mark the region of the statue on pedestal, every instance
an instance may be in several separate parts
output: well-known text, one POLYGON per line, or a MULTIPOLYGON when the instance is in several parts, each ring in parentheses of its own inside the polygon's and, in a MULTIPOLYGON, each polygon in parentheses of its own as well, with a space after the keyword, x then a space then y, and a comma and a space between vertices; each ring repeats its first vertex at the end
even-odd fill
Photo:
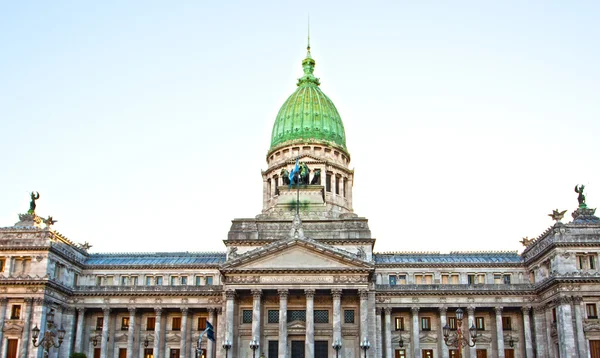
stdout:
POLYGON ((30 207, 28 211, 28 214, 35 214, 36 203, 34 202, 40 198, 40 196, 38 192, 31 192, 30 197, 31 195, 30 207))
POLYGON ((575 192, 579 194, 578 197, 579 206, 580 208, 584 208, 587 207, 586 202, 585 204, 586 199, 584 194, 583 193, 585 186, 583 185, 576 185, 575 188, 575 192))

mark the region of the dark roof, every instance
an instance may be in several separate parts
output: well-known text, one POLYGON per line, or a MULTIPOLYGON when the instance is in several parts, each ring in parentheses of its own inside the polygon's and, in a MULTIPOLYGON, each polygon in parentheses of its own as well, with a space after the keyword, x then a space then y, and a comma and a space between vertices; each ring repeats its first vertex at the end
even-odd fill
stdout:
POLYGON ((178 265, 216 265, 225 261, 226 253, 207 253, 185 252, 159 253, 107 253, 91 254, 83 264, 93 266, 105 266, 124 265, 137 266, 158 265, 162 266, 169 265, 177 266, 178 265))
POLYGON ((448 254, 432 253, 384 253, 374 254, 374 259, 377 264, 394 264, 398 263, 415 264, 423 263, 472 264, 513 263, 521 263, 521 256, 516 252, 478 252, 474 253, 466 252, 452 252, 448 254))

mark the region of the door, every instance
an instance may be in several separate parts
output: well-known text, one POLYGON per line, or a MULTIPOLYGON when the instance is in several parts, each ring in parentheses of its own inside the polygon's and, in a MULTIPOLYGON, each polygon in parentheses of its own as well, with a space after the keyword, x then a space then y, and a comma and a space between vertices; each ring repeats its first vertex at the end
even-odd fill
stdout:
POLYGON ((305 358, 305 345, 304 341, 292 341, 291 353, 291 358, 305 358))
POLYGON ((514 350, 512 349, 505 349, 505 358, 514 358, 514 350))
POLYGON ((403 349, 399 349, 395 351, 395 358, 406 358, 406 351, 403 349))
POLYGON ((145 348, 144 351, 144 358, 153 358, 153 349, 151 348, 145 348))
POLYGON ((458 350, 454 349, 449 349, 449 357, 452 358, 457 358, 459 357, 458 352, 458 350))
POLYGON ((600 358, 600 340, 591 340, 589 341, 590 347, 590 352, 591 358, 600 358))
POLYGON ((180 356, 180 349, 172 349, 174 348, 170 349, 170 353, 169 358, 179 358, 180 356))
POLYGON ((94 348, 94 353, 93 351, 94 358, 101 358, 101 348, 94 348))
POLYGON ((315 341, 314 346, 314 358, 328 358, 329 346, 328 341, 315 341))
POLYGON ((123 348, 119 348, 119 350, 118 357, 121 358, 127 358, 127 349, 123 348))
POLYGON ((433 350, 429 349, 423 349, 422 352, 422 358, 432 358, 434 357, 433 352, 433 350))
POLYGON ((17 358, 18 342, 18 340, 16 339, 7 339, 7 349, 6 347, 7 358, 17 358))
POLYGON ((277 340, 273 341, 271 339, 268 343, 268 358, 278 358, 278 342, 277 340))
POLYGON ((487 350, 485 349, 477 349, 476 352, 476 357, 479 358, 487 358, 487 350))

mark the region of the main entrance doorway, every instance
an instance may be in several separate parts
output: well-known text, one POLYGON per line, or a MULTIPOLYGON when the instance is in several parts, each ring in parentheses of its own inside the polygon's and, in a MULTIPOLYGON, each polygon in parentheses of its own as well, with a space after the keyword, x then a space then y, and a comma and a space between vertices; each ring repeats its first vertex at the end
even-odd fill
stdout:
POLYGON ((305 358, 305 342, 303 341, 292 341, 291 350, 291 358, 305 358))

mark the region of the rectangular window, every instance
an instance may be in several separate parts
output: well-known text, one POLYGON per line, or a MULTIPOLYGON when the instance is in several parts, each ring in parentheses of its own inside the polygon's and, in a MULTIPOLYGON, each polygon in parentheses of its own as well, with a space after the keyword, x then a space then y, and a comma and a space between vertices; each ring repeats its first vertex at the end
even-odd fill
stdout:
POLYGON ((96 317, 96 330, 101 330, 103 329, 104 317, 100 316, 101 317, 96 317))
POLYGON ((477 330, 485 330, 485 322, 484 317, 476 317, 475 322, 477 330))
POLYGON ((252 310, 243 310, 242 319, 243 317, 242 323, 252 323, 252 310))
POLYGON ((339 188, 340 190, 340 177, 337 175, 336 174, 335 181, 335 194, 338 194, 338 196, 340 192, 339 188))
POLYGON ((122 317, 121 320, 121 330, 128 330, 129 328, 129 324, 130 320, 129 317, 122 317))
POLYGON ((209 285, 213 285, 213 277, 211 276, 206 276, 205 281, 206 283, 204 284, 209 285))
POLYGON ((170 350, 169 358, 180 358, 180 349, 172 348, 170 350))
POLYGON ((586 256, 584 255, 577 255, 577 268, 581 270, 586 268, 586 256))
POLYGON ((352 324, 355 323, 355 311, 353 310, 344 310, 344 323, 348 324, 352 324))
POLYGON ((397 280, 396 282, 397 277, 394 275, 389 275, 389 284, 392 285, 397 285, 397 280))
POLYGON ((432 284, 433 282, 433 275, 429 274, 425 275, 424 276, 424 283, 427 284, 432 284))
POLYGON ((511 275, 509 274, 504 274, 503 277, 503 283, 506 284, 511 284, 511 275))
POLYGON ((206 329, 206 325, 207 319, 206 317, 198 317, 198 330, 201 331, 205 330, 206 329))
POLYGON ((268 323, 272 323, 271 324, 275 323, 279 323, 279 310, 268 310, 268 323))
POLYGON ((424 331, 430 331, 431 329, 431 321, 430 317, 422 317, 421 320, 421 329, 424 331))
POLYGON ((105 281, 105 285, 110 286, 114 285, 114 277, 112 276, 106 276, 105 281))
POLYGON ((288 322, 296 321, 300 321, 305 322, 306 320, 306 311, 304 310, 288 310, 287 313, 287 318, 288 322))
POLYGON ((327 192, 331 192, 331 184, 332 180, 331 176, 332 176, 330 172, 326 173, 326 190, 327 192))
POLYGON ((556 323, 557 321, 557 317, 556 308, 552 308, 552 316, 553 320, 552 323, 556 323))
POLYGON ((402 285, 405 284, 406 284, 406 275, 398 275, 397 283, 402 285))
POLYGON ((138 276, 132 276, 131 279, 131 284, 135 286, 139 285, 138 284, 138 276))
POLYGON ((172 320, 172 330, 176 331, 180 331, 181 329, 181 317, 173 317, 172 320))
POLYGON ((476 358, 487 358, 487 350, 485 349, 477 349, 476 352, 476 358))
POLYGON ((4 272, 5 266, 5 262, 6 262, 4 258, 0 259, 0 272, 4 272))
POLYGON ((74 276, 74 285, 76 286, 80 283, 78 282, 79 280, 79 274, 75 273, 74 276))
POLYGON ((404 318, 402 317, 395 317, 395 330, 398 331, 404 331, 404 318))
POLYGON ((587 316, 588 319, 596 319, 598 318, 597 313, 597 309, 596 304, 590 303, 592 304, 586 304, 586 308, 587 316))
POLYGON ((11 315, 11 319, 20 319, 21 309, 21 305, 12 305, 11 315))
POLYGON ((181 285, 187 285, 187 281, 188 277, 186 276, 181 276, 181 285))
POLYGON ((502 284, 502 275, 500 274, 494 274, 494 284, 502 284))
POLYGON ((145 286, 150 286, 152 285, 152 281, 153 277, 151 276, 146 276, 145 280, 146 280, 145 284, 147 285, 145 286))
POLYGON ((149 331, 153 331, 155 330, 155 326, 156 318, 154 317, 147 317, 146 324, 146 330, 149 331))
POLYGON ((595 258, 595 256, 594 255, 590 255, 588 256, 589 260, 589 268, 592 270, 596 269, 595 258))
POLYGON ((457 328, 457 321, 455 317, 448 317, 448 325, 451 331, 452 330, 456 330, 457 328))
POLYGON ((348 189, 348 180, 349 179, 345 178, 343 180, 343 196, 346 197, 347 197, 348 189))
POLYGON ((196 276, 195 279, 195 284, 196 286, 200 286, 201 284, 201 282, 202 276, 196 276))
POLYGON ((468 274, 467 279, 468 277, 468 284, 471 285, 476 284, 476 275, 474 274, 468 274))
POLYGON ((449 349, 449 357, 452 358, 457 358, 459 357, 458 352, 458 350, 456 349, 449 349))
POLYGON ((406 350, 404 349, 397 349, 395 352, 395 358, 406 358, 406 350))
POLYGON ((156 276, 155 283, 156 281, 156 285, 163 285, 163 277, 161 276, 156 276))
POLYGON ((512 324, 511 317, 507 317, 503 316, 502 318, 502 322, 503 330, 512 330, 512 324))
POLYGON ((170 281, 170 285, 173 286, 178 284, 178 276, 171 276, 170 281))
POLYGON ((329 311, 327 310, 314 310, 314 323, 329 323, 329 311))
MULTIPOLYGON (((153 358, 153 348, 145 348, 144 351, 144 358, 153 358)), ((100 354, 100 351, 99 352, 100 354)))
POLYGON ((123 285, 124 286, 129 284, 129 277, 127 276, 122 276, 121 279, 121 285, 123 285))

